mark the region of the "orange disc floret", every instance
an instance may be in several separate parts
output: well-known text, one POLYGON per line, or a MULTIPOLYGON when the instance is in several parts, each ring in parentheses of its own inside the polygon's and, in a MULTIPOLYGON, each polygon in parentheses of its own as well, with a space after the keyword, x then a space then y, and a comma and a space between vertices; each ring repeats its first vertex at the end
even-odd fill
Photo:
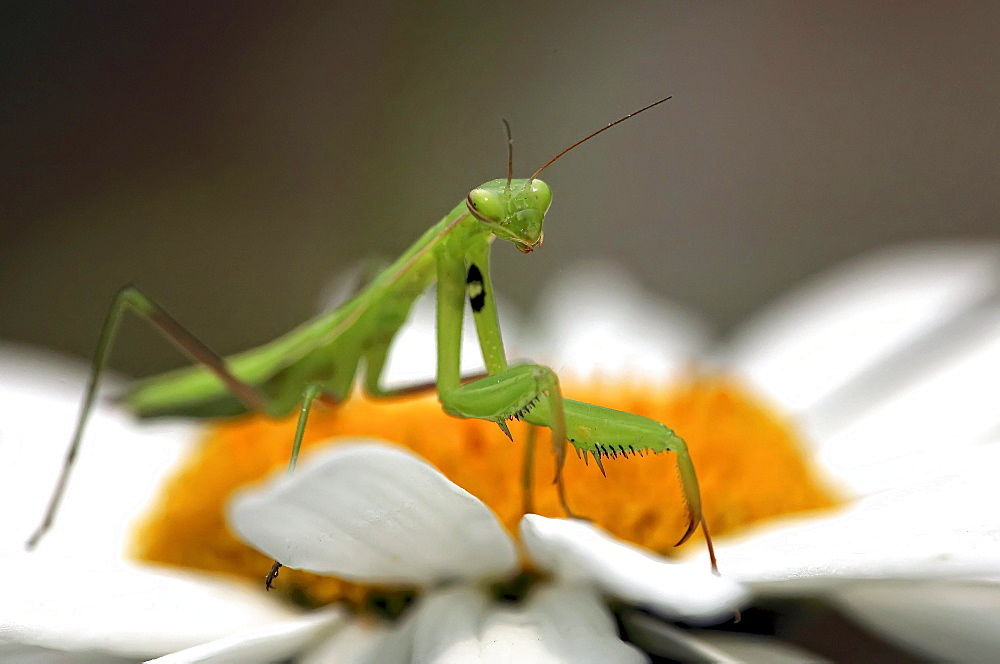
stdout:
MULTIPOLYGON (((837 501, 808 465, 791 425, 735 383, 724 379, 701 378, 671 390, 591 384, 582 386, 564 385, 566 396, 658 420, 670 426, 687 442, 701 485, 704 513, 714 535, 721 535, 752 523, 778 515, 833 506, 837 501)), ((235 489, 286 469, 296 417, 272 420, 260 415, 214 424, 203 442, 169 482, 159 502, 138 529, 133 552, 139 559, 237 575, 260 582, 272 562, 237 539, 226 527, 223 508, 235 489)), ((434 395, 390 400, 374 400, 359 395, 338 406, 319 404, 313 408, 303 443, 302 464, 316 448, 359 437, 374 437, 409 448, 488 505, 512 534, 523 512, 522 472, 526 424, 511 422, 512 443, 494 423, 446 416, 434 395)), ((582 463, 570 452, 564 472, 568 501, 572 509, 620 538, 669 556, 686 526, 686 515, 673 455, 665 454, 602 460, 608 477, 604 478, 594 463, 582 463)), ((305 602, 319 604, 341 599, 361 602, 371 588, 283 568, 278 587, 305 602)), ((534 512, 547 516, 563 516, 553 481, 554 465, 549 431, 540 428, 535 446, 532 491, 534 512)))

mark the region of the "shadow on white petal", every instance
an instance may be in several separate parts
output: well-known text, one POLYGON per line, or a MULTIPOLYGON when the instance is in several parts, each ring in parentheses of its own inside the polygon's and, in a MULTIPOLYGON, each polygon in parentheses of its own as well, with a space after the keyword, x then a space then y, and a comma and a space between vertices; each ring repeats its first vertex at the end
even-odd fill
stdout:
POLYGON ((1000 583, 990 582, 924 580, 920 581, 888 581, 859 583, 838 589, 831 598, 856 620, 883 635, 887 639, 921 656, 940 661, 996 661, 1000 646, 1000 583))
POLYGON ((590 589, 570 586, 548 586, 537 589, 522 605, 491 602, 479 589, 463 587, 431 594, 408 619, 413 621, 413 661, 433 661, 441 664, 452 663, 564 663, 643 662, 647 658, 633 646, 620 640, 614 620, 601 598, 590 589))
POLYGON ((709 563, 674 562, 657 557, 638 547, 615 539, 592 525, 581 521, 549 518, 528 514, 522 520, 520 526, 521 539, 535 563, 562 578, 584 580, 599 587, 608 594, 652 609, 666 616, 691 622, 709 624, 730 618, 748 599, 747 590, 730 577, 711 574, 709 563))
POLYGON ((190 663, 219 664, 234 662, 248 664, 273 662, 287 660, 303 652, 325 637, 330 635, 350 621, 347 611, 341 607, 336 606, 254 628, 152 660, 158 664, 183 664, 190 663))
POLYGON ((773 638, 758 635, 702 630, 682 630, 648 615, 635 611, 627 611, 621 617, 629 639, 653 654, 675 660, 689 662, 715 662, 719 664, 757 664, 820 664, 829 660, 773 638))
POLYGON ((71 559, 36 554, 2 559, 6 573, 0 600, 0 638, 25 644, 72 651, 94 651, 123 656, 154 657, 224 637, 238 631, 264 626, 295 616, 295 612, 246 585, 207 575, 144 566, 119 564, 115 567, 95 567, 71 559))
POLYGON ((626 376, 637 381, 664 384, 695 360, 703 357, 706 349, 716 336, 704 321, 692 312, 644 291, 627 273, 611 263, 594 261, 562 273, 541 295, 536 318, 542 322, 538 340, 529 351, 551 365, 561 375, 582 379, 626 376))
POLYGON ((1000 285, 1000 248, 993 244, 940 244, 912 245, 865 256, 819 276, 772 304, 738 331, 732 342, 730 365, 790 412, 804 412, 908 346, 954 322, 981 303, 997 295, 1000 285))
POLYGON ((229 505, 229 523, 246 542, 289 567, 338 576, 351 580, 424 585, 450 579, 499 577, 512 573, 518 564, 515 546, 493 513, 482 503, 414 454, 375 439, 336 446, 308 457, 292 475, 280 475, 268 483, 240 492, 229 505))

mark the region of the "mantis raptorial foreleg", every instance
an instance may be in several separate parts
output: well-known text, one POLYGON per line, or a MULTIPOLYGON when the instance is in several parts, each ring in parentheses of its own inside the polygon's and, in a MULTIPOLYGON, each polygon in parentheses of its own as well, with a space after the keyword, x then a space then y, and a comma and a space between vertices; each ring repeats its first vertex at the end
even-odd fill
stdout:
MULTIPOLYGON (((675 452, 680 478, 688 512, 688 527, 676 545, 683 544, 700 524, 707 536, 707 528, 701 516, 701 504, 699 487, 693 464, 685 442, 665 425, 647 418, 590 404, 564 399, 562 405, 568 441, 580 452, 592 455, 603 472, 600 461, 602 457, 628 456, 646 452, 675 452)), ((524 417, 529 423, 548 427, 555 417, 553 405, 547 399, 541 399, 535 408, 531 409, 524 417)))
POLYGON ((707 528, 702 516, 698 482, 686 444, 668 427, 647 418, 563 398, 556 374, 549 367, 533 364, 508 365, 503 346, 489 271, 488 244, 469 247, 464 253, 441 251, 438 256, 438 385, 440 400, 445 410, 452 415, 494 421, 510 437, 506 420, 515 419, 550 428, 556 461, 555 481, 562 506, 568 515, 574 515, 567 504, 562 477, 567 445, 572 444, 579 452, 592 455, 603 474, 602 457, 648 452, 675 452, 688 513, 687 529, 677 544, 683 544, 700 524, 705 533, 714 569, 715 561, 707 528), (463 305, 467 296, 473 311, 477 334, 490 376, 458 386, 459 356, 463 305))
MULTIPOLYGON (((520 419, 543 398, 552 405, 554 415, 546 426, 551 427, 557 467, 561 469, 565 454, 565 425, 561 413, 562 396, 557 376, 550 368, 527 363, 510 368, 505 355, 489 271, 489 244, 483 242, 451 251, 447 244, 437 257, 438 392, 444 411, 458 417, 483 419, 495 422, 510 439, 507 420, 520 419), (472 309, 479 342, 489 376, 463 384, 460 380, 460 353, 464 304, 467 296, 472 309)), ((556 474, 561 503, 568 516, 574 514, 566 502, 560 474, 556 474)))

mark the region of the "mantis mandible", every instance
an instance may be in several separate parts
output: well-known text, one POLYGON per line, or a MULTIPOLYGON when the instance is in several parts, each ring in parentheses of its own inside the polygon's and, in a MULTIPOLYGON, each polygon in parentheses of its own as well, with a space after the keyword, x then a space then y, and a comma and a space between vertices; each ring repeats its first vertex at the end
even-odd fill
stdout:
MULTIPOLYGON (((140 417, 168 416, 221 417, 256 411, 280 418, 300 409, 288 471, 294 470, 311 405, 319 397, 335 402, 348 398, 363 362, 363 388, 374 397, 390 397, 435 386, 443 409, 454 417, 494 421, 509 438, 508 420, 519 419, 551 430, 556 462, 555 479, 564 511, 572 516, 563 491, 562 472, 569 444, 585 457, 589 454, 603 473, 602 456, 647 452, 674 451, 687 509, 687 528, 676 545, 683 544, 700 525, 706 541, 713 570, 717 569, 709 531, 702 515, 698 480, 685 442, 666 426, 648 418, 563 398, 558 378, 550 368, 535 363, 509 364, 503 346, 489 270, 490 245, 496 237, 512 243, 524 254, 542 246, 544 218, 553 198, 549 187, 537 176, 566 153, 608 129, 671 98, 667 97, 614 121, 563 150, 526 179, 513 179, 511 132, 506 122, 508 149, 507 177, 475 187, 449 214, 423 234, 409 249, 343 306, 303 324, 272 342, 225 359, 213 352, 139 289, 130 285, 119 290, 104 321, 76 425, 56 487, 41 523, 26 544, 32 549, 51 526, 61 501, 123 312, 131 309, 147 320, 198 364, 140 381, 125 394, 124 403, 140 417), (390 391, 379 384, 391 342, 404 323, 415 299, 436 280, 437 372, 435 384, 390 391), (470 303, 487 374, 464 382, 460 372, 460 347, 465 300, 470 303)), ((269 589, 281 563, 276 561, 265 583, 269 589)))

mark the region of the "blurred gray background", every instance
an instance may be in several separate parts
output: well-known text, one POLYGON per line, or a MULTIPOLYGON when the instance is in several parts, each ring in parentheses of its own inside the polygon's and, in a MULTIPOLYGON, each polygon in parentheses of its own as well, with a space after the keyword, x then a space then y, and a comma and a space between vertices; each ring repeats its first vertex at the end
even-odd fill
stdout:
MULTIPOLYGON (((672 101, 601 136, 545 173, 555 195, 543 250, 525 257, 507 244, 496 246, 494 276, 503 293, 527 309, 539 287, 568 265, 605 258, 626 264, 647 288, 700 310, 724 331, 799 280, 864 250, 915 239, 999 236, 997 186, 1000 159, 1000 3, 779 3, 623 2, 607 6, 570 2, 468 3, 269 3, 257 2, 83 3, 42 1, 4 4, 0 26, 0 336, 89 357, 111 296, 123 283, 137 283, 213 347, 226 354, 266 341, 315 313, 319 293, 339 271, 365 257, 393 257, 461 200, 470 187, 505 174, 502 116, 514 126, 516 173, 524 177, 556 152, 605 123, 664 95, 672 101)), ((141 375, 185 362, 154 333, 132 320, 112 365, 141 375)))

